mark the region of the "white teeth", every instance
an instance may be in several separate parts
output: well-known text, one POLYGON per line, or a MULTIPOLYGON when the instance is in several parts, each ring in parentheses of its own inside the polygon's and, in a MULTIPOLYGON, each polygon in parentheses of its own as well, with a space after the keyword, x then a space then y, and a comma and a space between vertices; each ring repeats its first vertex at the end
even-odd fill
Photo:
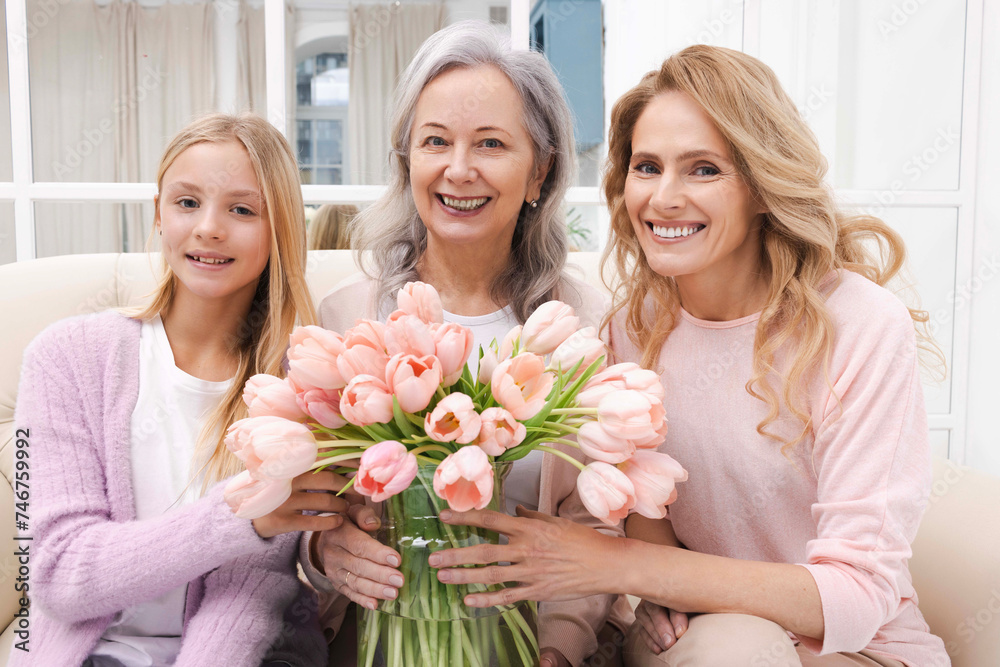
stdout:
POLYGON ((669 228, 660 226, 652 225, 653 233, 657 236, 664 238, 669 238, 686 237, 694 234, 704 229, 703 225, 695 227, 673 227, 669 228))
POLYGON ((217 259, 201 257, 196 256, 192 256, 195 260, 202 263, 211 264, 221 264, 228 263, 231 259, 217 259))
POLYGON ((473 210, 482 206, 488 201, 489 197, 484 197, 469 199, 456 199, 445 195, 441 195, 441 198, 447 206, 460 210, 473 210))

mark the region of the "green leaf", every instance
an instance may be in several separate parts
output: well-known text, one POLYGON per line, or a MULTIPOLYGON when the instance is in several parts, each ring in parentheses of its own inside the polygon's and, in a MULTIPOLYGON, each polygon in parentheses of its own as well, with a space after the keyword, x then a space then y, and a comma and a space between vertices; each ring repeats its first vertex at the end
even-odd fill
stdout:
POLYGON ((397 397, 393 395, 393 415, 395 424, 406 439, 417 435, 417 431, 408 419, 399 404, 397 397))

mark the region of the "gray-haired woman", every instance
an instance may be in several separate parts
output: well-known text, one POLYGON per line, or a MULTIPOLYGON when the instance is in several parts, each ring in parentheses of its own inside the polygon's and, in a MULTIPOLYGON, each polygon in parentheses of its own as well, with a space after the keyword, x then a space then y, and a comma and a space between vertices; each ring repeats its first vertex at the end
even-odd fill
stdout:
MULTIPOLYGON (((392 150, 387 193, 355 219, 350 234, 365 273, 336 286, 320 305, 322 325, 341 333, 362 317, 386 316, 396 292, 407 281, 420 280, 434 286, 441 296, 446 319, 472 328, 477 345, 485 345, 525 320, 540 303, 557 298, 574 306, 583 322, 598 326, 608 304, 601 294, 564 274, 567 246, 562 200, 576 170, 572 120, 557 78, 541 54, 511 50, 508 39, 486 23, 470 21, 452 25, 428 38, 400 79, 392 117, 392 150)), ((328 625, 340 624, 336 616, 350 601, 373 607, 377 599, 392 599, 403 582, 397 554, 348 521, 342 529, 310 537, 306 561, 326 574, 326 582, 308 567, 317 583, 333 595, 322 602, 328 625)), ((578 665, 600 648, 598 634, 612 646, 615 629, 622 630, 632 618, 625 601, 602 595, 570 602, 546 603, 540 607, 539 628, 543 665, 578 665), (616 620, 605 628, 609 615, 616 620)), ((517 462, 507 481, 508 508, 518 504, 598 527, 603 524, 590 517, 575 494, 575 469, 551 455, 539 452, 517 462)), ((367 531, 377 527, 361 521, 367 531)))

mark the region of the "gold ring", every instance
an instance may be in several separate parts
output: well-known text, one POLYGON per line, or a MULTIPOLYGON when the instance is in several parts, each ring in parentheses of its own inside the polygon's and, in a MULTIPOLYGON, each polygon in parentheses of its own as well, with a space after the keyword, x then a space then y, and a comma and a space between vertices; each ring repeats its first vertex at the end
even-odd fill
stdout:
POLYGON ((355 577, 354 573, 349 571, 345 582, 348 586, 348 587, 353 588, 353 587, 350 582, 350 576, 354 575, 355 577))

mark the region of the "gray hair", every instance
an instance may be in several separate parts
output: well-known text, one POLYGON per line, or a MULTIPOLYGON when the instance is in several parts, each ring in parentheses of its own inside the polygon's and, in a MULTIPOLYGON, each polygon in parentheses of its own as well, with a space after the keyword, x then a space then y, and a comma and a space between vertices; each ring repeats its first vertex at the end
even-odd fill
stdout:
MULTIPOLYGON (((524 125, 533 142, 535 166, 552 160, 536 209, 524 202, 516 224, 508 267, 499 274, 490 289, 495 302, 509 305, 517 319, 523 323, 539 304, 557 297, 562 285, 567 246, 563 199, 577 169, 572 120, 560 83, 542 54, 511 49, 509 37, 484 21, 460 21, 427 38, 399 80, 391 114, 391 144, 387 192, 352 221, 351 238, 362 270, 376 282, 375 303, 380 310, 406 282, 417 279, 416 265, 426 246, 426 229, 417 212, 409 182, 409 148, 417 101, 422 91, 433 79, 451 69, 493 66, 507 77, 521 96, 524 125)), ((465 107, 471 112, 482 99, 473 91, 465 107)))

